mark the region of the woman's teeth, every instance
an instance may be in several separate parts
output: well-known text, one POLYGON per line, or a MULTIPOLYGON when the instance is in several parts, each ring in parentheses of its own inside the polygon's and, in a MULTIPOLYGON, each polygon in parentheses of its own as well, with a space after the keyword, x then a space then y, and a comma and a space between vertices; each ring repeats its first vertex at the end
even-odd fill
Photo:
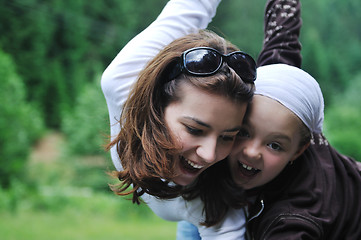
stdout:
POLYGON ((187 163, 193 167, 193 168, 200 169, 204 167, 202 166, 201 166, 187 159, 186 158, 187 163))

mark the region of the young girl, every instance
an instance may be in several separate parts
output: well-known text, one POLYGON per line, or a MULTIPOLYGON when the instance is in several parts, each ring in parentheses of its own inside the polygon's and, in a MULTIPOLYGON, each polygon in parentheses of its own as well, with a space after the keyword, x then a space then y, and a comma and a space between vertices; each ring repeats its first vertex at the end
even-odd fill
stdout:
MULTIPOLYGON (((207 174, 215 170, 223 176, 229 176, 241 189, 231 186, 227 186, 227 181, 223 181, 218 186, 217 194, 210 196, 206 189, 202 189, 201 198, 213 200, 209 201, 210 209, 225 208, 224 202, 220 197, 231 192, 246 190, 249 213, 247 223, 248 239, 361 239, 361 230, 359 226, 361 219, 361 207, 359 203, 361 198, 361 176, 359 164, 352 159, 337 152, 322 134, 323 116, 323 99, 321 91, 316 81, 309 74, 298 68, 283 64, 274 64, 258 68, 258 77, 256 83, 256 92, 245 118, 242 129, 227 162, 217 164, 208 169, 207 174), (226 193, 223 189, 228 189, 226 193)), ((209 178, 201 176, 201 181, 208 182, 209 178)), ((237 201, 236 197, 228 202, 237 201)))
POLYGON ((302 70, 284 65, 277 66, 267 66, 257 69, 261 80, 257 86, 257 94, 243 129, 229 159, 232 176, 238 185, 248 190, 249 199, 256 197, 255 201, 250 208, 249 233, 256 239, 361 239, 361 232, 359 225, 361 218, 361 208, 359 204, 361 197, 361 176, 356 162, 350 158, 340 154, 330 146, 326 138, 322 135, 323 113, 323 99, 322 94, 315 80, 302 70), (264 208, 262 212, 258 211, 262 200, 264 208), (268 122, 260 122, 262 117, 268 122))

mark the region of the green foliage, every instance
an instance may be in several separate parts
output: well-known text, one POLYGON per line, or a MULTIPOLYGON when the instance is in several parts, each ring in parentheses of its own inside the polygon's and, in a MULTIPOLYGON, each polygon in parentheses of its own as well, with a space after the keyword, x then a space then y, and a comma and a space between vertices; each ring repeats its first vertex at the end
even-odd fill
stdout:
POLYGON ((332 97, 336 93, 342 93, 350 82, 359 71, 359 64, 361 60, 359 40, 361 39, 361 33, 359 23, 361 20, 361 16, 358 12, 361 7, 361 2, 353 0, 340 1, 332 0, 322 0, 318 1, 308 0, 302 0, 302 12, 303 24, 301 32, 301 40, 303 47, 303 53, 304 58, 303 63, 304 69, 310 73, 319 81, 325 96, 326 103, 330 102, 332 97))
POLYGON ((110 125, 109 124, 109 118, 105 100, 101 90, 99 82, 87 83, 80 92, 76 100, 75 99, 73 110, 63 114, 63 122, 62 129, 67 138, 68 149, 69 149, 71 153, 81 155, 98 155, 104 153, 104 148, 102 148, 108 138, 110 125))
POLYGON ((0 187, 9 187, 12 178, 16 178, 21 176, 29 153, 30 148, 34 142, 44 131, 44 127, 42 119, 34 104, 26 102, 26 89, 21 78, 17 75, 15 67, 10 57, 0 50, 0 74, 1 78, 0 97, 0 132, 1 136, 0 141, 0 157, 1 161, 0 176, 0 187))
MULTIPOLYGON (((139 10, 139 2, 131 0, 88 1, 82 0, 56 0, 52 1, 32 0, 0 0, 0 32, 5 34, 0 34, 0 43, 6 52, 11 54, 28 89, 28 99, 37 102, 45 117, 47 127, 58 128, 61 124, 61 112, 72 109, 73 103, 84 84, 90 82, 98 72, 103 70, 114 57, 119 49, 132 37, 138 32, 139 28, 153 20, 160 11, 162 6, 157 8, 151 7, 139 10)), ((153 5, 154 0, 144 2, 143 7, 153 5)), ((157 4, 163 4, 166 2, 157 0, 157 4)))
MULTIPOLYGON (((161 11, 167 0, 110 0, 106 1, 64 0, 45 1, 37 0, 0 0, 0 33, 0 44, 13 58, 20 74, 28 89, 28 99, 37 103, 39 110, 43 113, 47 126, 58 129, 61 125, 62 112, 72 110, 74 101, 85 84, 91 82, 95 75, 102 71, 129 40, 153 21, 161 11)), ((302 11, 303 25, 301 39, 303 46, 304 68, 319 80, 327 100, 336 92, 343 91, 350 77, 357 72, 361 58, 358 41, 361 37, 361 31, 358 24, 361 20, 358 10, 361 6, 361 2, 352 0, 340 1, 320 0, 316 2, 312 0, 302 0, 302 11)), ((233 42, 243 50, 256 57, 261 49, 263 36, 263 16, 266 0, 245 1, 223 0, 220 5, 210 28, 233 42)))
POLYGON ((361 96, 359 92, 361 88, 361 74, 357 75, 344 93, 334 96, 333 102, 329 108, 326 108, 325 121, 325 132, 332 145, 343 153, 352 157, 361 162, 361 143, 360 139, 361 131, 361 96))
POLYGON ((264 9, 266 1, 262 0, 244 1, 223 0, 217 9, 217 13, 210 25, 209 28, 233 43, 242 50, 250 54, 256 59, 262 47, 263 37, 263 27, 264 9))

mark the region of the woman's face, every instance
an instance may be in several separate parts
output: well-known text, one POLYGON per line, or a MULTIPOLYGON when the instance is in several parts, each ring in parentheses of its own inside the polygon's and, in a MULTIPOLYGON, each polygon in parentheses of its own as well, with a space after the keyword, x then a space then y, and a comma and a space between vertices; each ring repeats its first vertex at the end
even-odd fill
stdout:
POLYGON ((300 127, 302 123, 298 117, 288 109, 278 102, 265 96, 255 95, 253 99, 241 130, 236 140, 229 158, 230 164, 230 170, 233 178, 236 183, 246 189, 250 189, 261 186, 269 182, 277 176, 285 167, 289 162, 294 160, 303 152, 306 147, 300 148, 299 145, 301 140, 300 127))
POLYGON ((165 121, 172 134, 176 137, 182 147, 181 151, 176 158, 178 162, 176 168, 176 177, 171 180, 180 185, 187 185, 193 182, 199 175, 205 169, 228 156, 232 148, 236 136, 240 129, 243 118, 247 107, 247 103, 241 104, 237 104, 226 98, 226 97, 206 92, 188 83, 181 83, 180 90, 180 100, 169 104, 165 110, 165 121))

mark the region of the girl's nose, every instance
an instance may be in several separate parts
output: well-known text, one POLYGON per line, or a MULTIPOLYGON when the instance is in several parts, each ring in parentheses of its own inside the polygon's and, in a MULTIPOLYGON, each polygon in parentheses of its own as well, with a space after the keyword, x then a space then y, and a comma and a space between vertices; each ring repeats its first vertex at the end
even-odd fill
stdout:
POLYGON ((261 153, 256 143, 252 142, 248 142, 250 143, 244 145, 243 149, 242 153, 243 151, 244 157, 245 155, 248 159, 255 160, 259 159, 261 157, 261 153))

